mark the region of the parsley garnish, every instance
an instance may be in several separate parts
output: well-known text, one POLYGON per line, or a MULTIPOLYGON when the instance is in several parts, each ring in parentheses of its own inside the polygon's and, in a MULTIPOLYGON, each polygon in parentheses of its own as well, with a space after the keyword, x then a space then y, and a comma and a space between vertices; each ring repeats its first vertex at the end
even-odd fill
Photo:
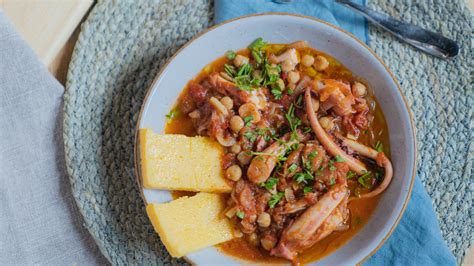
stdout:
POLYGON ((297 127, 301 125, 301 120, 297 117, 294 115, 295 108, 293 104, 291 104, 289 108, 287 113, 285 114, 285 118, 286 118, 288 122, 292 133, 291 135, 291 139, 297 139, 298 135, 297 134, 297 127))
POLYGON ((238 218, 243 219, 245 216, 244 212, 238 211, 237 210, 236 215, 238 218))
POLYGON ((250 126, 252 119, 253 121, 253 116, 246 116, 248 117, 244 117, 244 120, 243 118, 245 125, 246 126, 248 126, 246 127, 250 126))
POLYGON ((261 52, 262 51, 252 50, 251 53, 253 57, 258 64, 261 64, 263 62, 263 58, 262 58, 263 56, 261 52))
POLYGON ((345 159, 340 156, 341 155, 336 155, 334 159, 335 159, 336 162, 345 162, 345 159))
POLYGON ((271 196, 270 201, 269 199, 268 204, 270 208, 274 208, 282 198, 284 195, 284 193, 283 192, 279 192, 271 196))
POLYGON ((288 167, 288 171, 291 173, 295 172, 298 167, 298 165, 294 163, 289 166, 291 167, 288 167))
POLYGON ((262 186, 269 190, 270 190, 278 183, 278 179, 273 177, 271 177, 264 183, 262 183, 262 186))
POLYGON ((305 174, 300 172, 301 173, 297 173, 294 177, 295 181, 298 183, 302 183, 305 179, 305 174))
POLYGON ((330 179, 330 183, 328 183, 332 186, 335 185, 336 182, 334 177, 331 177, 330 179))
POLYGON ((225 54, 226 57, 230 60, 234 60, 236 56, 236 53, 234 51, 230 50, 228 50, 225 54))
POLYGON ((234 77, 236 74, 236 70, 234 66, 233 65, 225 64, 224 67, 225 72, 231 77, 234 77))
POLYGON ((166 117, 169 121, 174 119, 179 113, 179 111, 175 109, 171 110, 168 114, 165 115, 166 117))
POLYGON ((378 152, 383 152, 383 144, 379 141, 378 140, 374 147, 374 149, 378 152))
POLYGON ((366 172, 358 178, 358 182, 364 187, 368 189, 369 189, 373 186, 369 183, 370 178, 372 174, 370 171, 368 171, 366 172))
POLYGON ((294 178, 297 183, 300 183, 305 182, 309 180, 313 180, 314 178, 310 173, 306 172, 301 172, 296 174, 295 174, 294 178))
POLYGON ((248 47, 251 50, 260 50, 264 48, 267 44, 261 37, 259 37, 251 43, 248 47))
POLYGON ((274 97, 276 100, 280 100, 282 97, 282 92, 278 89, 272 89, 271 92, 274 96, 274 97))
POLYGON ((250 142, 254 142, 256 140, 257 136, 256 132, 252 131, 248 130, 250 131, 247 131, 243 134, 245 138, 246 137, 250 142))
POLYGON ((335 171, 337 169, 334 165, 334 161, 332 160, 330 160, 329 163, 329 170, 331 171, 335 171))
POLYGON ((309 153, 308 158, 311 160, 315 158, 317 156, 318 152, 317 151, 313 151, 309 153))
POLYGON ((241 90, 250 91, 255 87, 259 85, 261 81, 260 79, 256 79, 251 77, 251 73, 253 69, 251 65, 249 64, 246 64, 242 65, 234 78, 236 84, 241 90))
POLYGON ((308 193, 312 192, 313 191, 312 187, 307 186, 303 188, 303 191, 305 195, 308 193))
POLYGON ((355 172, 351 171, 352 170, 349 170, 346 175, 346 178, 349 179, 354 178, 352 177, 356 176, 355 172))

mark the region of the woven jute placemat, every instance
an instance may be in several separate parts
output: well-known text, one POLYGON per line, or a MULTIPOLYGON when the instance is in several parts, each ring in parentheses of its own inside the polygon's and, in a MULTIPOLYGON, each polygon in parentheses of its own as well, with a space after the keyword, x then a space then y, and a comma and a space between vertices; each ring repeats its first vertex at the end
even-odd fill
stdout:
MULTIPOLYGON (((114 264, 145 264, 184 263, 184 261, 171 259, 155 233, 147 217, 134 174, 133 150, 136 121, 145 93, 161 66, 178 48, 195 35, 212 24, 213 11, 212 2, 201 0, 171 0, 151 1, 99 1, 91 12, 81 31, 69 69, 64 108, 64 136, 67 166, 74 196, 83 215, 85 224, 105 256, 114 264)), ((463 50, 455 60, 444 61, 425 55, 404 44, 400 43, 387 34, 371 28, 370 33, 371 40, 370 45, 397 75, 415 118, 419 148, 418 175, 425 185, 436 209, 444 237, 460 263, 472 239, 472 159, 474 153, 472 115, 474 103, 472 85, 472 17, 462 0, 438 1, 418 1, 402 0, 396 1, 370 0, 368 6, 442 33, 459 41, 463 50)))

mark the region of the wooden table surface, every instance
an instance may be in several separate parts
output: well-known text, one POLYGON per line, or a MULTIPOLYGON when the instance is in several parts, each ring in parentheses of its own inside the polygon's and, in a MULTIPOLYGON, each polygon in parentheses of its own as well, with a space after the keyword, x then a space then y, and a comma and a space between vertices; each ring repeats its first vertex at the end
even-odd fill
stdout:
MULTIPOLYGON (((46 64, 49 70, 58 80, 61 84, 65 84, 67 76, 67 71, 71 56, 80 31, 80 24, 87 15, 87 12, 93 4, 93 0, 64 0, 60 1, 42 0, 0 0, 0 6, 12 22, 27 41, 37 53, 44 52, 39 56, 46 64), (37 25, 37 23, 44 27, 56 29, 54 25, 62 25, 57 38, 51 41, 50 46, 45 46, 44 42, 37 42, 46 39, 37 37, 37 32, 31 30, 31 25, 37 25), (45 20, 44 14, 49 9, 55 12, 49 12, 45 20), (62 7, 58 9, 58 3, 62 7), (54 47, 48 51, 48 47, 54 47), (30 16, 36 14, 38 16, 30 16), (69 15, 65 16, 66 12, 69 15)), ((474 246, 471 246, 466 257, 463 266, 474 266, 474 246)), ((472 12, 474 9, 474 0, 466 0, 472 12)))

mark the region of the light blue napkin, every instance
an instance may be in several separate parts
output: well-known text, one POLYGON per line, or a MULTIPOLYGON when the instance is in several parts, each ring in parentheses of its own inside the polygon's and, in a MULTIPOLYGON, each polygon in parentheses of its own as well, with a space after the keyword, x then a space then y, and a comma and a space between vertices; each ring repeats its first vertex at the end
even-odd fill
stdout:
MULTIPOLYGON (((456 265, 455 259, 441 235, 437 219, 430 200, 420 180, 416 178, 411 198, 400 224, 381 249, 368 260, 364 265, 456 265)), ((241 0, 237 1, 215 0, 215 19, 217 23, 236 17, 249 14, 267 12, 286 12, 306 15, 321 19, 349 31, 364 42, 368 43, 367 23, 362 17, 339 5, 332 0, 296 0, 289 4, 277 4, 267 0, 241 0)), ((365 0, 352 0, 357 3, 365 5, 365 0)))

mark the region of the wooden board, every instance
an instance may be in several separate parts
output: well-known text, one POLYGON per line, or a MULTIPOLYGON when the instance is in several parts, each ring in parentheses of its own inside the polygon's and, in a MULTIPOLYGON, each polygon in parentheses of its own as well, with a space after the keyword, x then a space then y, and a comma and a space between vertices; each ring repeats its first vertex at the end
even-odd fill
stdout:
POLYGON ((93 0, 0 0, 0 6, 21 35, 33 49, 45 65, 49 66, 82 20, 84 16, 93 4, 93 0))

